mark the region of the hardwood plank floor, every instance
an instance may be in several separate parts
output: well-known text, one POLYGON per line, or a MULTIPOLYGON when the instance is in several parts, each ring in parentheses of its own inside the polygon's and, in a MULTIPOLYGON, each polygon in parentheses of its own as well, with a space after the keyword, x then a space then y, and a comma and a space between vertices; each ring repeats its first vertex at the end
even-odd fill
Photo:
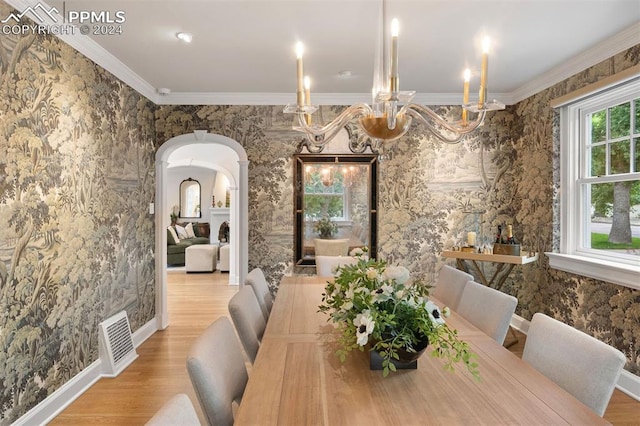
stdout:
MULTIPOLYGON (((168 306, 171 325, 165 330, 156 333, 137 349, 139 358, 116 378, 100 380, 52 421, 50 425, 83 425, 94 424, 117 425, 143 425, 169 398, 177 393, 186 393, 194 404, 204 425, 204 420, 186 370, 186 356, 193 341, 209 324, 222 315, 228 315, 227 304, 238 288, 228 285, 228 275, 218 271, 212 274, 187 274, 180 270, 168 272, 168 306)), ((604 417, 614 425, 640 425, 640 403, 616 389, 604 417)), ((521 357, 526 336, 516 331, 519 342, 509 348, 512 352, 521 357)), ((513 337, 508 334, 507 343, 513 337)))

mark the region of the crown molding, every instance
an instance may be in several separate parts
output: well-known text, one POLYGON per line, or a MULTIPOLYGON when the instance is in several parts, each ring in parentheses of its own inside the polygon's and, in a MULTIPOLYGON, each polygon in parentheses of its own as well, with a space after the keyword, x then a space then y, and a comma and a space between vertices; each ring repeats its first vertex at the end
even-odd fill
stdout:
MULTIPOLYGON (((154 103, 160 105, 284 105, 295 102, 295 93, 220 93, 179 92, 160 95, 154 87, 90 38, 77 33, 56 36, 154 103)), ((497 93, 491 95, 506 105, 513 105, 621 52, 640 43, 640 33, 635 24, 617 34, 599 43, 550 70, 508 93, 497 93)), ((316 105, 349 105, 361 102, 371 102, 371 93, 314 93, 313 100, 316 105)), ((459 105, 462 94, 448 93, 418 93, 414 99, 415 103, 426 105, 459 105)), ((28 7, 38 4, 46 5, 45 1, 23 0, 5 0, 7 4, 22 12, 28 7)))
POLYGON ((593 46, 587 50, 573 57, 554 68, 537 77, 524 85, 511 92, 512 98, 512 103, 517 103, 558 83, 625 50, 634 46, 640 44, 640 32, 636 23, 617 34, 593 46))
MULTIPOLYGON (((92 61, 112 74, 117 78, 132 88, 151 101, 157 103, 158 95, 154 87, 88 36, 80 34, 78 30, 73 34, 60 34, 55 36, 92 61)), ((39 3, 43 6, 50 7, 45 1, 23 0, 5 0, 5 2, 20 12, 39 3)), ((56 22, 45 16, 44 19, 48 24, 56 24, 56 22)), ((63 16, 59 14, 54 14, 59 20, 63 20, 63 16)))

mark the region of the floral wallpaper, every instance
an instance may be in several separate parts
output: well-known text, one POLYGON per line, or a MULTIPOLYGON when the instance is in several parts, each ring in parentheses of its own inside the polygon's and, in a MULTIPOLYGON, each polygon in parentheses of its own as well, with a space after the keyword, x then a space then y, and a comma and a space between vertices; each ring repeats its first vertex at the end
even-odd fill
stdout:
MULTIPOLYGON (((10 424, 98 359, 98 323, 120 311, 126 309, 133 331, 155 317, 154 220, 146 211, 155 191, 154 105, 105 71, 54 37, 0 34, 0 367, 0 424, 10 424)), ((0 1, 0 16, 7 16, 12 10, 0 1)))
MULTIPOLYGON (((262 267, 275 290, 281 276, 293 273, 293 156, 302 136, 291 130, 292 117, 283 115, 282 106, 156 106, 68 46, 52 37, 0 35, 0 298, 0 365, 4 365, 0 387, 0 424, 12 423, 98 358, 98 322, 126 308, 134 331, 154 317, 154 220, 146 211, 155 191, 154 158, 156 149, 171 137, 201 129, 230 137, 244 146, 249 158, 249 268, 262 267)), ((558 164, 557 119, 548 101, 638 63, 640 46, 636 46, 502 111, 491 113, 479 132, 458 145, 445 145, 416 127, 403 138, 388 145, 379 167, 379 256, 406 267, 432 284, 444 260, 442 251, 462 242, 470 225, 481 231, 480 238, 491 238, 498 224, 511 223, 525 250, 550 251, 558 242, 555 206, 558 194, 558 164)), ((545 255, 536 263, 516 268, 500 290, 519 297, 518 314, 529 320, 536 311, 543 311, 600 338, 627 353, 629 371, 640 374, 639 291, 550 269, 545 255)), ((459 107, 442 107, 437 110, 455 120, 460 114, 459 107)), ((321 107, 325 120, 335 115, 343 107, 321 107)), ((5 15, 11 10, 0 1, 0 15, 5 15)), ((493 272, 490 263, 485 265, 487 276, 493 272)))

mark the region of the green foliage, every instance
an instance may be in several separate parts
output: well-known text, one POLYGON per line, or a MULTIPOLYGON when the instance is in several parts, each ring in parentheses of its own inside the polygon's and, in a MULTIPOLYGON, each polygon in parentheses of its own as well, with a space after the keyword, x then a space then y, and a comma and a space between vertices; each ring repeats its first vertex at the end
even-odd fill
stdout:
POLYGON ((329 217, 324 217, 318 220, 314 226, 314 231, 318 233, 321 238, 329 238, 339 230, 336 223, 332 221, 329 217))
POLYGON ((421 282, 412 282, 409 278, 409 272, 406 268, 398 266, 387 266, 386 262, 372 260, 359 255, 358 264, 341 266, 335 280, 327 282, 319 310, 330 315, 329 321, 335 322, 340 333, 339 342, 340 348, 336 353, 342 362, 354 348, 363 351, 366 344, 382 356, 383 377, 397 369, 391 361, 400 359, 399 353, 401 350, 414 353, 424 348, 425 337, 433 348, 431 355, 444 360, 444 368, 453 372, 455 363, 462 362, 475 378, 479 378, 478 364, 474 360, 476 356, 471 352, 467 343, 460 340, 456 330, 452 330, 445 324, 444 317, 448 316, 448 307, 441 310, 432 302, 428 300, 428 287, 421 282))

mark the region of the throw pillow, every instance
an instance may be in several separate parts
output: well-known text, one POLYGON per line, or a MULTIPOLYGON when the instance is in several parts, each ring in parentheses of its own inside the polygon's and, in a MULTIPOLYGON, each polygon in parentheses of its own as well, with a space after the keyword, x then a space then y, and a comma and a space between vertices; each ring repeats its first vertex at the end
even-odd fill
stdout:
POLYGON ((187 233, 184 227, 181 226, 176 224, 175 227, 175 229, 177 233, 179 239, 185 239, 189 238, 187 233))
POLYGON ((193 223, 190 223, 186 225, 185 230, 187 234, 188 238, 195 238, 196 236, 194 232, 194 227, 193 223))
POLYGON ((203 235, 200 235, 200 227, 196 224, 198 223, 194 223, 193 230, 194 233, 196 237, 200 237, 203 235))
POLYGON ((173 227, 171 226, 170 225, 167 229, 168 233, 168 243, 170 245, 172 245, 172 243, 169 241, 173 241, 173 244, 174 245, 179 243, 180 241, 173 227), (171 238, 169 238, 170 235, 171 238))

